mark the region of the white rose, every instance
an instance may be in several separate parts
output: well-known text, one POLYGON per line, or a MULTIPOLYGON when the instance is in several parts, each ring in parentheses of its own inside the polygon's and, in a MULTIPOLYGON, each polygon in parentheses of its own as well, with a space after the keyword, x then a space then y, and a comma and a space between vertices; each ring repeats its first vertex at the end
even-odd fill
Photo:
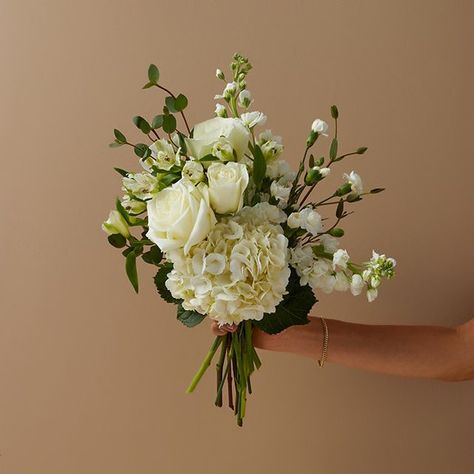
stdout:
POLYGON ((102 224, 102 229, 109 235, 116 234, 120 234, 126 238, 130 236, 129 228, 127 223, 120 213, 116 210, 112 210, 109 215, 108 219, 102 224))
POLYGON ((201 163, 193 160, 189 160, 185 162, 182 171, 182 176, 189 179, 193 184, 196 184, 203 180, 204 172, 203 167, 201 163))
POLYGON ((190 154, 196 158, 201 158, 210 153, 214 144, 219 141, 222 137, 226 139, 236 153, 238 160, 244 157, 244 153, 247 151, 250 138, 250 132, 239 119, 233 118, 216 117, 195 125, 194 130, 193 139, 186 139, 190 154))
POLYGON ((233 162, 225 163, 212 163, 208 168, 207 172, 209 187, 210 202, 213 209, 220 214, 236 213, 242 208, 243 202, 243 195, 249 181, 249 177, 247 169, 245 165, 233 162))
POLYGON ((351 184, 351 188, 352 194, 359 196, 359 195, 363 193, 363 186, 361 178, 358 174, 353 171, 349 174, 344 173, 344 178, 347 182, 351 184))
POLYGON ((345 268, 343 269, 347 268, 347 264, 349 260, 349 255, 347 251, 343 249, 338 249, 333 255, 333 269, 336 269, 336 267, 345 268))
POLYGON ((209 194, 207 186, 202 183, 195 187, 188 179, 182 179, 176 183, 162 191, 147 203, 149 230, 146 235, 152 241, 163 251, 183 248, 186 255, 190 248, 204 239, 217 222, 209 202, 209 194))
POLYGON ((166 140, 161 139, 154 142, 149 148, 153 157, 156 161, 156 166, 161 169, 166 171, 170 170, 173 166, 179 163, 179 157, 174 150, 173 146, 166 140))
POLYGON ((322 135, 327 136, 328 126, 328 124, 322 120, 318 119, 316 119, 312 124, 311 128, 313 132, 318 133, 322 135))

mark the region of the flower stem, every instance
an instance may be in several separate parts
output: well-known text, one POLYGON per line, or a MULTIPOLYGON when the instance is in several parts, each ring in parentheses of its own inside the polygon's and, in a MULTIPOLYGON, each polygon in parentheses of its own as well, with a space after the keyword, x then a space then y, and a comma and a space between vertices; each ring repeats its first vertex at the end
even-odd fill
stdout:
POLYGON ((209 366, 215 353, 225 338, 224 336, 217 336, 207 354, 200 367, 194 376, 191 382, 186 391, 186 393, 192 393, 198 384, 200 380, 209 366))

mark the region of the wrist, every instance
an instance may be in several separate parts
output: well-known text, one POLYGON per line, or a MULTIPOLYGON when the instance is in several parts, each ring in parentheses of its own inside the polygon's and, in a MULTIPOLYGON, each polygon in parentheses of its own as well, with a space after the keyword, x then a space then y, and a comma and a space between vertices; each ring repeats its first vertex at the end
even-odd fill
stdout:
POLYGON ((293 326, 288 329, 289 342, 288 347, 290 352, 298 354, 315 359, 320 359, 323 340, 323 333, 321 323, 319 318, 310 317, 310 323, 303 325, 293 326))

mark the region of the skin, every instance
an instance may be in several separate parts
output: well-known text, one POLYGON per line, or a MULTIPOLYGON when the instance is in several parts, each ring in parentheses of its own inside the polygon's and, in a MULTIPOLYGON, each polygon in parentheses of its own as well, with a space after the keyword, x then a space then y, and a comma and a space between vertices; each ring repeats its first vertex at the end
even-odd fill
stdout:
MULTIPOLYGON (((370 371, 401 376, 434 379, 449 381, 466 381, 474 378, 474 318, 464 324, 454 327, 425 326, 371 325, 351 323, 325 318, 328 327, 329 339, 327 362, 370 371)), ((296 354, 318 360, 321 356, 323 337, 323 329, 320 318, 310 318, 310 323, 302 326, 293 326, 276 335, 269 335, 256 328, 254 329, 253 340, 255 347, 266 350, 296 354)), ((219 327, 215 321, 210 327, 215 335, 222 335, 237 330, 236 325, 219 327)))

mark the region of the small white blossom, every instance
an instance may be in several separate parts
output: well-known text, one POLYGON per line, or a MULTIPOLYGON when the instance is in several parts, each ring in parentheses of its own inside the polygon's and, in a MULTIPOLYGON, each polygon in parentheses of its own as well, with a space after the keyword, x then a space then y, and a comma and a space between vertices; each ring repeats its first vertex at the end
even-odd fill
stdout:
POLYGON ((318 133, 325 136, 328 136, 326 132, 328 131, 328 124, 324 121, 320 119, 317 119, 313 121, 311 128, 313 132, 318 133))
POLYGON ((346 181, 346 182, 351 184, 351 194, 358 196, 363 193, 363 186, 361 178, 358 174, 353 171, 349 174, 344 173, 343 177, 346 181))
POLYGON ((264 125, 267 119, 267 118, 262 112, 254 111, 255 112, 250 112, 241 114, 240 118, 245 126, 251 129, 256 126, 264 125))
POLYGON ((246 89, 241 91, 238 98, 239 104, 241 107, 248 108, 249 106, 253 101, 250 91, 246 89))
POLYGON ((354 274, 352 275, 351 286, 351 293, 355 296, 359 295, 362 291, 365 286, 365 282, 359 274, 354 274))
POLYGON ((258 141, 257 141, 261 149, 264 156, 267 160, 272 160, 277 157, 281 154, 283 150, 283 146, 281 137, 272 135, 271 130, 267 130, 259 134, 258 141))
POLYGON ((182 171, 182 176, 187 178, 194 184, 196 184, 203 180, 204 176, 204 170, 202 165, 199 161, 189 160, 185 162, 182 171))
POLYGON ((234 160, 234 151, 228 139, 222 137, 217 140, 213 145, 211 149, 211 153, 218 158, 223 161, 230 161, 234 160))
POLYGON ((224 79, 224 74, 222 70, 220 69, 216 69, 216 77, 219 79, 224 79))
POLYGON ((226 107, 219 103, 216 104, 215 112, 216 116, 225 118, 226 116, 227 118, 227 112, 226 107))
POLYGON ((323 246, 325 251, 331 253, 335 253, 339 246, 339 240, 336 238, 328 234, 324 234, 320 236, 320 241, 323 246))
POLYGON ((145 210, 147 206, 146 202, 139 200, 134 199, 128 195, 124 195, 122 199, 121 204, 128 213, 132 215, 137 215, 145 211, 145 210))
POLYGON ((347 268, 347 262, 348 264, 350 258, 348 253, 347 251, 343 249, 338 249, 333 255, 333 268, 339 267, 344 269, 347 268))
POLYGON ((122 178, 123 190, 137 198, 143 200, 151 199, 159 190, 158 186, 159 182, 158 178, 149 173, 145 172, 143 173, 130 173, 125 177, 122 178))
POLYGON ((215 95, 214 99, 224 99, 228 100, 233 97, 234 97, 237 91, 239 86, 236 82, 231 82, 226 85, 222 94, 215 95))

